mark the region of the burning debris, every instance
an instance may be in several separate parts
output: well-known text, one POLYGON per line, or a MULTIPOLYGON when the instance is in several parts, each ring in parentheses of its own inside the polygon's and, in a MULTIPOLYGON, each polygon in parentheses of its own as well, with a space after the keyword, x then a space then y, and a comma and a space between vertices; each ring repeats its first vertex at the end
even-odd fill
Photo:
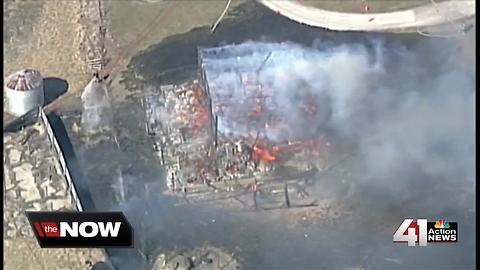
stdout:
POLYGON ((251 44, 246 43, 239 45, 232 45, 223 47, 203 49, 199 50, 200 63, 202 71, 202 79, 211 102, 212 114, 218 118, 217 129, 230 138, 258 137, 274 143, 282 144, 290 140, 303 140, 315 138, 330 115, 327 96, 325 92, 314 89, 306 82, 297 82, 298 78, 292 78, 288 76, 288 71, 278 68, 277 59, 283 59, 292 55, 289 44, 283 43, 278 44, 262 43, 256 44, 253 52, 251 44), (304 127, 309 127, 307 131, 304 127))
MULTIPOLYGON (((262 72, 271 74, 276 55, 283 53, 286 48, 280 44, 273 48, 264 48, 265 55, 259 63, 253 61, 252 53, 239 46, 224 48, 203 49, 199 51, 202 70, 202 79, 179 85, 167 85, 144 96, 142 103, 146 112, 146 132, 154 138, 154 147, 162 164, 166 167, 167 174, 166 183, 169 192, 182 195, 189 198, 214 200, 219 199, 234 199, 244 207, 270 209, 289 207, 314 206, 316 201, 308 200, 309 194, 305 188, 312 184, 319 172, 323 170, 331 149, 331 144, 325 135, 321 133, 322 126, 329 115, 328 106, 322 106, 326 100, 322 93, 308 89, 307 83, 303 89, 292 89, 291 93, 278 92, 274 83, 261 76, 262 72), (234 65, 240 60, 249 64, 247 71, 234 65), (293 99, 298 101, 288 109, 285 99, 293 99), (246 203, 244 197, 252 196, 246 194, 253 194, 253 204, 246 203), (306 126, 314 127, 311 130, 300 130, 306 126), (290 115, 293 110, 297 115, 290 115)), ((288 76, 284 74, 282 83, 288 83, 288 76)))

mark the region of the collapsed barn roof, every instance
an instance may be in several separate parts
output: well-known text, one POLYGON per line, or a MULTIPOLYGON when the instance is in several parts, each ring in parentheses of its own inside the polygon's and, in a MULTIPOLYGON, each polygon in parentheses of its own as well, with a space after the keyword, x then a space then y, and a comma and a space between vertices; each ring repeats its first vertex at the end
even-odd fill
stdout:
POLYGON ((238 45, 230 45, 213 48, 199 48, 199 63, 202 70, 202 78, 204 86, 211 100, 212 112, 218 121, 217 125, 219 133, 237 137, 251 137, 258 132, 272 140, 283 140, 297 138, 303 135, 297 132, 305 127, 306 121, 317 121, 325 118, 328 114, 321 105, 325 100, 323 93, 317 89, 312 89, 310 82, 301 82, 302 78, 289 73, 289 62, 293 63, 303 51, 299 50, 292 51, 290 43, 269 43, 248 42, 238 45), (305 85, 300 88, 289 87, 289 85, 305 85), (288 84, 294 81, 296 84, 288 84))

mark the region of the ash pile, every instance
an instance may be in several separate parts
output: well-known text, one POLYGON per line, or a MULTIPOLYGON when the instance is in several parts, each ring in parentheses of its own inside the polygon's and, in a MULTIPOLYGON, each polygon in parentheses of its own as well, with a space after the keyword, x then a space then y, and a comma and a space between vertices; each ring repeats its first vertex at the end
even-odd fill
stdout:
POLYGON ((315 200, 309 197, 308 187, 318 178, 318 173, 327 168, 332 146, 322 129, 330 113, 327 106, 321 106, 329 100, 321 92, 310 90, 307 83, 304 87, 286 92, 277 85, 289 85, 288 74, 276 70, 275 60, 277 56, 286 53, 287 47, 280 43, 257 48, 254 53, 245 45, 233 45, 216 48, 198 49, 201 72, 200 79, 182 84, 161 86, 159 91, 148 94, 141 100, 146 112, 146 130, 154 139, 154 147, 161 163, 167 170, 166 184, 168 193, 184 196, 188 200, 229 201, 241 208, 270 209, 297 206, 316 206, 315 200))

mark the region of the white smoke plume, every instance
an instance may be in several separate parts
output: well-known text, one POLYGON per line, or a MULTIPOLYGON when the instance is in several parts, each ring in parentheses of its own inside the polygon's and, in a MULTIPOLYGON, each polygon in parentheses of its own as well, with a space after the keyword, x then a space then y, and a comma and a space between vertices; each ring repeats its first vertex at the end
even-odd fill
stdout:
POLYGON ((261 84, 265 92, 270 91, 274 104, 269 112, 281 116, 283 120, 293 131, 295 137, 316 135, 322 128, 331 127, 340 135, 349 137, 357 143, 360 153, 358 162, 366 178, 385 178, 414 170, 433 177, 449 175, 464 179, 473 173, 474 115, 474 77, 450 64, 448 55, 450 46, 441 47, 432 42, 421 43, 414 48, 396 44, 385 45, 379 39, 370 44, 346 45, 321 50, 290 43, 267 43, 250 41, 239 45, 230 45, 206 51, 204 65, 214 104, 229 100, 228 112, 220 113, 219 130, 227 133, 244 132, 248 129, 234 118, 227 118, 237 112, 248 113, 245 101, 249 94, 240 81, 249 76, 261 84), (320 108, 315 121, 306 121, 301 112, 302 95, 308 95, 320 108), (431 49, 442 48, 444 54, 431 49))
MULTIPOLYGON (((474 204, 473 196, 462 196, 465 192, 456 188, 464 185, 473 191, 474 149, 475 72, 471 65, 459 64, 456 42, 426 39, 410 44, 396 40, 373 40, 368 44, 352 44, 328 47, 319 39, 310 47, 289 43, 276 44, 250 41, 237 46, 225 46, 218 51, 225 56, 213 56, 206 62, 211 93, 227 94, 230 112, 245 112, 244 90, 239 82, 241 78, 257 78, 264 88, 271 90, 276 104, 269 109, 280 115, 293 132, 290 136, 313 136, 327 130, 333 130, 332 135, 356 143, 357 151, 352 163, 351 173, 371 192, 362 192, 355 210, 365 206, 371 215, 359 217, 361 225, 386 221, 392 212, 395 225, 407 216, 420 216, 430 219, 447 217, 460 223, 464 237, 457 245, 412 251, 400 246, 397 250, 387 238, 373 227, 356 225, 353 236, 350 231, 341 231, 333 238, 322 238, 331 232, 324 231, 308 238, 318 237, 316 241, 291 241, 284 245, 285 240, 270 232, 273 226, 254 226, 247 230, 242 228, 250 223, 237 220, 231 223, 225 221, 227 214, 219 211, 212 214, 204 208, 195 206, 185 209, 175 208, 166 198, 156 195, 164 189, 161 183, 154 181, 158 186, 145 188, 152 191, 150 195, 140 195, 122 205, 128 217, 141 232, 153 241, 138 240, 145 250, 156 245, 155 241, 175 245, 179 243, 195 245, 204 239, 222 242, 231 235, 230 241, 236 244, 252 236, 253 241, 264 247, 257 256, 261 257, 262 266, 282 265, 291 261, 281 247, 290 248, 297 243, 295 255, 302 265, 308 261, 317 267, 329 257, 331 265, 358 264, 356 260, 372 250, 376 257, 367 260, 378 263, 384 261, 384 255, 399 256, 406 264, 402 268, 435 263, 448 268, 466 268, 473 265, 473 242, 474 230, 471 210, 474 204), (315 121, 303 121, 296 92, 312 94, 320 110, 315 121), (219 233, 239 230, 239 234, 219 233), (336 241, 344 236, 349 241, 336 241), (378 197, 369 200, 370 195, 378 197), (397 213, 391 209, 402 210, 397 213)), ((218 125, 222 132, 240 136, 249 131, 243 123, 226 119, 218 125)), ((146 269, 130 265, 125 255, 112 258, 127 268, 146 269)), ((161 112, 151 118, 161 123, 169 119, 165 113, 161 112)), ((284 134, 266 134, 272 139, 283 139, 284 134)), ((318 187, 325 188, 324 182, 319 181, 318 187)), ((387 269, 379 265, 367 268, 387 269)))

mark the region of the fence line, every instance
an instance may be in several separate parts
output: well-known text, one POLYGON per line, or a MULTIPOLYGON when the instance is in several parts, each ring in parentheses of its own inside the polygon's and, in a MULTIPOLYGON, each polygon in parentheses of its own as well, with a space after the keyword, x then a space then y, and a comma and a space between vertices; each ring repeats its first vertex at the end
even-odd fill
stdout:
POLYGON ((47 134, 52 147, 54 148, 56 154, 64 176, 66 181, 67 187, 70 192, 71 198, 75 206, 78 211, 82 212, 84 211, 83 206, 78 196, 78 193, 76 189, 66 161, 62 151, 59 143, 54 133, 51 125, 43 109, 40 106, 39 111, 39 115, 43 123, 46 128, 47 134))
MULTIPOLYGON (((63 152, 60 147, 59 143, 54 133, 51 125, 42 107, 39 107, 39 115, 46 129, 49 140, 57 155, 57 159, 58 159, 64 176, 67 184, 67 188, 70 192, 71 198, 76 207, 79 212, 83 212, 84 210, 83 206, 78 196, 78 193, 76 189, 71 175, 66 162, 63 152)), ((105 257, 106 261, 105 262, 113 269, 117 269, 113 264, 110 259, 110 253, 106 249, 102 248, 101 250, 105 257)))

